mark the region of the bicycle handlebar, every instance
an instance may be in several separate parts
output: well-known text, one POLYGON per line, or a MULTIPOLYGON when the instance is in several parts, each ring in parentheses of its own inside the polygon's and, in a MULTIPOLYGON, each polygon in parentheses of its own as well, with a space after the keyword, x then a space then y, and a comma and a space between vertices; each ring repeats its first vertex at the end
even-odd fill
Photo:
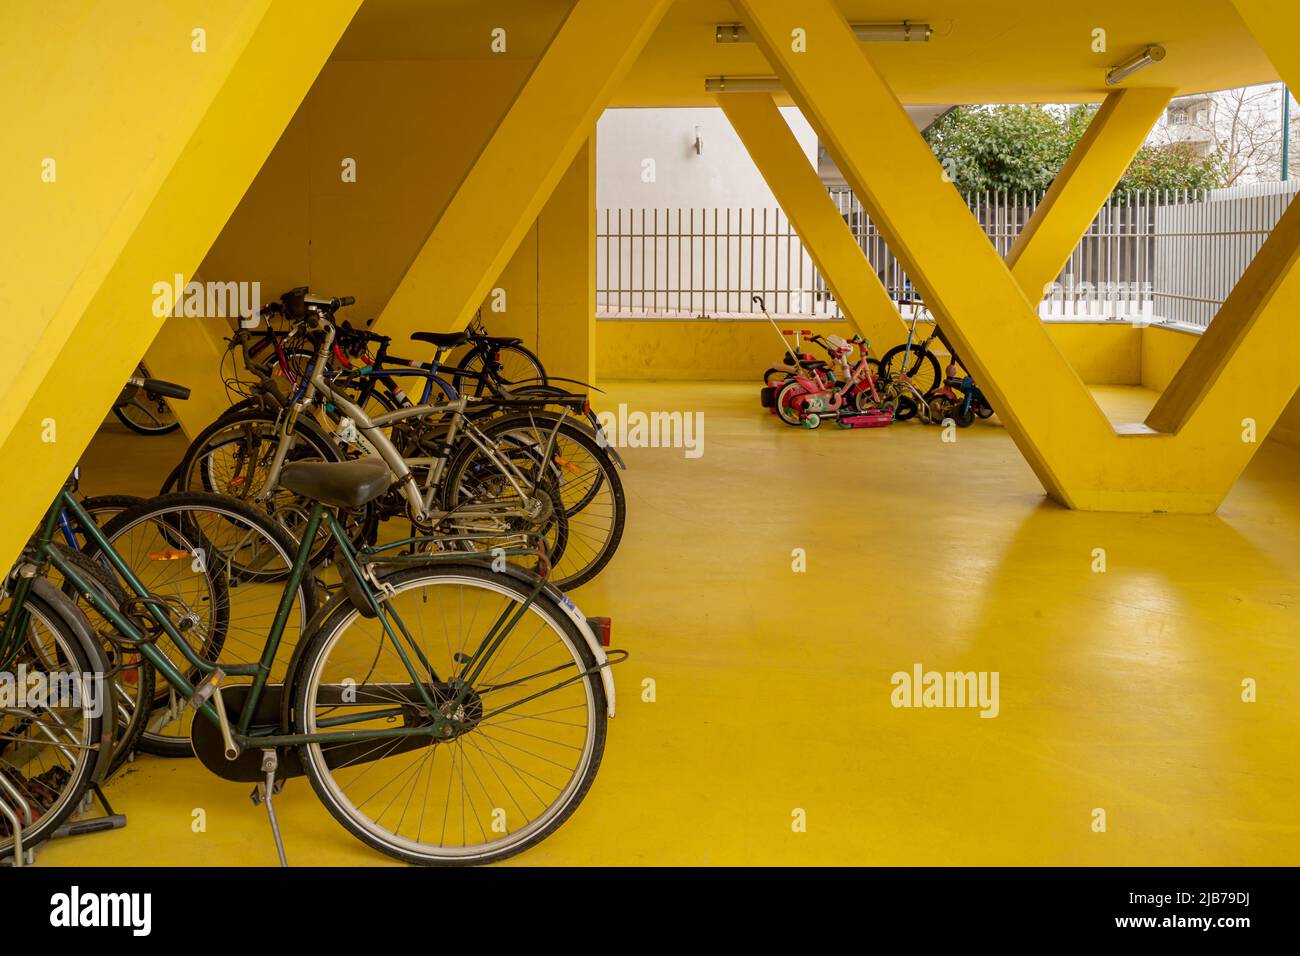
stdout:
POLYGON ((133 376, 128 381, 129 385, 142 388, 148 392, 170 398, 185 400, 190 397, 191 391, 188 387, 162 380, 133 376))

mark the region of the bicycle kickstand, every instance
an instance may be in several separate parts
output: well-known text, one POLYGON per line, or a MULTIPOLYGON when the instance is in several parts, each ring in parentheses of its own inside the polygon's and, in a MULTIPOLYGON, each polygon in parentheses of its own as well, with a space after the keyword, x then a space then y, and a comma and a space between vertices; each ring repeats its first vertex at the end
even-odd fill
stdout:
POLYGON ((251 795, 251 799, 254 805, 265 804, 281 867, 288 867, 284 848, 273 803, 274 794, 283 791, 284 782, 275 780, 279 762, 275 749, 263 749, 262 754, 262 769, 266 776, 266 781, 256 785, 251 795))

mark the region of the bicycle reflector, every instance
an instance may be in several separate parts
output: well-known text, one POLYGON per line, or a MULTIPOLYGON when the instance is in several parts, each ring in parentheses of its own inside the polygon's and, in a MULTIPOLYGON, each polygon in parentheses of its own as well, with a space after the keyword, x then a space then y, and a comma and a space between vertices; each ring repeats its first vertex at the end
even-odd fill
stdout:
POLYGON ((593 632, 597 637, 602 647, 609 647, 611 642, 612 620, 610 617, 590 617, 586 619, 593 632))
POLYGON ((182 560, 191 556, 189 551, 182 549, 165 548, 161 550, 149 553, 148 558, 152 561, 165 561, 182 560))

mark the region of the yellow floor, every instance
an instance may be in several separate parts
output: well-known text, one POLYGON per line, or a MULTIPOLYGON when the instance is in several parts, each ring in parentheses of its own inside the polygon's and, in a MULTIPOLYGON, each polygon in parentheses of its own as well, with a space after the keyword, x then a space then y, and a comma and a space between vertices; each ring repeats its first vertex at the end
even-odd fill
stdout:
MULTIPOLYGON (((617 671, 620 709, 596 785, 575 817, 517 864, 1292 864, 1300 862, 1300 500, 1300 452, 1268 442, 1215 517, 1082 514, 1052 506, 1002 428, 981 422, 945 445, 939 429, 913 424, 868 431, 792 430, 759 410, 754 386, 632 383, 612 386, 603 407, 705 412, 704 455, 689 461, 680 449, 627 449, 629 519, 623 547, 605 575, 574 595, 587 614, 613 614, 616 643, 633 654, 617 671), (918 663, 928 670, 999 671, 1001 713, 993 720, 969 710, 894 709, 889 677, 918 663), (1258 681, 1258 703, 1241 702, 1242 678, 1258 681), (791 572, 793 548, 806 549, 807 573, 791 572), (806 810, 807 833, 791 832, 794 808, 806 810), (1107 832, 1092 832, 1093 808, 1105 808, 1107 832), (1092 572, 1096 548, 1105 548, 1107 571, 1092 572), (641 702, 645 679, 655 681, 656 702, 641 702)), ((109 795, 131 822, 123 831, 53 842, 40 853, 41 864, 269 865, 276 861, 265 818, 248 800, 249 786, 215 781, 194 762, 144 757, 113 782, 109 795), (206 810, 207 832, 190 832, 195 808, 206 810)), ((145 439, 109 425, 83 460, 88 491, 152 491, 179 452, 180 438, 145 439)), ((318 806, 306 780, 293 780, 280 801, 280 819, 293 864, 381 865, 388 862, 353 839, 318 806)), ((1116 417, 1140 417, 1153 393, 1105 388, 1100 397, 1116 417)))

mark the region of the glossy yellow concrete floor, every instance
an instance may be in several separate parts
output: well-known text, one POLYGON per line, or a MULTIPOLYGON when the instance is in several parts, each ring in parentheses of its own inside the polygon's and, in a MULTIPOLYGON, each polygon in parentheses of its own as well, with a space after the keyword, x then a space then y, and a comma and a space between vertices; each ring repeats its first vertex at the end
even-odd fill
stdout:
MULTIPOLYGON (((882 430, 791 430, 760 410, 751 385, 634 384, 612 385, 603 407, 704 413, 704 455, 689 460, 680 448, 626 449, 629 519, 622 549, 603 577, 574 595, 587 614, 613 614, 616 643, 633 654, 617 671, 619 710, 596 785, 572 820, 517 864, 1293 864, 1300 861, 1300 539, 1299 452, 1267 442, 1217 516, 1072 514, 1046 502, 1028 467, 997 423, 978 423, 945 445, 939 429, 909 423, 882 430), (920 663, 926 670, 999 672, 1000 714, 991 720, 960 709, 895 709, 890 676, 920 663), (1257 681, 1258 702, 1241 700, 1245 678, 1257 681), (806 551, 807 571, 791 571, 795 548, 806 551), (806 813, 806 832, 792 831, 795 810, 806 813), (1094 832, 1095 809, 1105 810, 1106 832, 1094 832), (1096 548, 1105 550, 1105 573, 1094 572, 1096 548)), ((39 863, 269 865, 276 861, 265 818, 248 800, 249 786, 214 780, 197 763, 144 757, 129 766, 108 792, 130 821, 126 830, 50 843, 39 863), (196 808, 206 810, 206 832, 191 831, 196 808)), ((295 864, 381 865, 387 862, 336 826, 302 779, 290 781, 279 807, 289 858, 295 864)), ((151 491, 180 451, 180 439, 141 439, 109 426, 85 458, 88 491, 151 491)), ((1118 417, 1140 416, 1152 393, 1108 388, 1101 399, 1118 417)))

